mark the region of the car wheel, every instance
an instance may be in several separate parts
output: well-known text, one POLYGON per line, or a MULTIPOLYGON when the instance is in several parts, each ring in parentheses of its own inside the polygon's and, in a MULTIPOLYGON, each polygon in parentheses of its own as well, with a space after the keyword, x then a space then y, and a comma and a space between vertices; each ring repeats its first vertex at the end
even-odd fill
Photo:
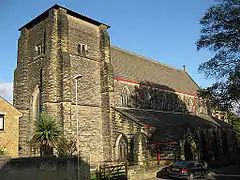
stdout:
POLYGON ((204 178, 208 177, 207 176, 207 173, 208 172, 204 171, 201 177, 204 178))
POLYGON ((193 179, 193 174, 190 174, 188 178, 188 180, 193 180, 194 178, 193 179))
POLYGON ((203 174, 202 174, 201 178, 206 178, 207 175, 205 173, 203 174))

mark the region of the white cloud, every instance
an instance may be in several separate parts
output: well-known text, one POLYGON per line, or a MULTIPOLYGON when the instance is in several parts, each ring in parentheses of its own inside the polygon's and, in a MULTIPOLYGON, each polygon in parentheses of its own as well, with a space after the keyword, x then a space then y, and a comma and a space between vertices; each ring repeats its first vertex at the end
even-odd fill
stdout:
POLYGON ((3 82, 5 83, 0 83, 0 96, 1 96, 7 100, 11 103, 12 103, 13 91, 13 83, 11 82, 3 82))

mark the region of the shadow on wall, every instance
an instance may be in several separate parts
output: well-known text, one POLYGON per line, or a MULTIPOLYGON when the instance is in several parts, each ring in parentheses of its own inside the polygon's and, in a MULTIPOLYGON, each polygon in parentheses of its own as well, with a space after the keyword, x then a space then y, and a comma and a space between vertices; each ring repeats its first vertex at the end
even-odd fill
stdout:
MULTIPOLYGON (((7 161, 0 171, 0 180, 14 180, 20 178, 26 180, 58 180, 73 179, 77 179, 77 157, 75 156, 73 157, 35 157, 23 158, 11 159, 7 161)), ((88 162, 80 157, 79 173, 80 177, 79 179, 90 179, 90 166, 88 162)), ((3 163, 5 162, 0 162, 0 164, 3 163)))
POLYGON ((181 112, 185 112, 192 111, 193 109, 194 102, 194 98, 186 97, 188 96, 180 95, 175 93, 176 91, 168 86, 147 81, 142 81, 139 86, 135 86, 135 96, 131 96, 131 100, 136 102, 134 103, 137 108, 149 109, 167 111, 181 112))

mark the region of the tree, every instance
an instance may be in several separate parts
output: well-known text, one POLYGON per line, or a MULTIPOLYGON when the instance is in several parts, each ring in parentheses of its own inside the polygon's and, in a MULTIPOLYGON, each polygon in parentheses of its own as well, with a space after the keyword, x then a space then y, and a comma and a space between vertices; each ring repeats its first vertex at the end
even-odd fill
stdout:
POLYGON ((208 77, 212 77, 216 78, 216 83, 213 84, 213 86, 203 90, 202 94, 211 93, 207 96, 211 96, 215 105, 217 102, 222 109, 231 108, 234 106, 239 106, 240 96, 240 0, 220 0, 210 7, 201 20, 200 23, 202 27, 201 30, 201 35, 199 39, 196 44, 197 46, 197 50, 200 50, 206 48, 213 53, 213 57, 210 60, 203 63, 199 66, 199 71, 203 73, 208 77))
POLYGON ((234 129, 238 138, 240 137, 240 116, 239 118, 236 114, 232 113, 229 113, 229 118, 232 123, 234 129))
POLYGON ((53 148, 57 142, 57 141, 60 137, 61 132, 56 120, 49 116, 44 112, 42 112, 36 122, 35 127, 35 133, 31 141, 35 143, 40 149, 41 155, 51 155, 53 152, 53 148))

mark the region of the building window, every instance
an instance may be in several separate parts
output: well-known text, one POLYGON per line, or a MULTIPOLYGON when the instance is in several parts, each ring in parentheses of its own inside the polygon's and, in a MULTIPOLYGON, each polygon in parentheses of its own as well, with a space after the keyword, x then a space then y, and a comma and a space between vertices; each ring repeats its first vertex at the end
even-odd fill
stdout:
POLYGON ((148 90, 149 89, 145 89, 145 87, 142 92, 143 92, 143 97, 142 95, 143 100, 142 98, 143 102, 143 107, 147 108, 151 108, 151 103, 152 99, 151 95, 148 90))
POLYGON ((35 48, 35 55, 38 56, 43 54, 44 52, 44 48, 42 44, 38 44, 40 45, 36 45, 35 48))
POLYGON ((125 161, 127 160, 128 152, 128 141, 126 136, 122 134, 120 134, 117 139, 116 142, 116 150, 115 148, 116 156, 116 160, 125 161))
POLYGON ((42 110, 41 109, 41 98, 42 94, 40 93, 42 93, 38 85, 37 85, 34 90, 33 94, 32 95, 32 111, 33 119, 36 120, 39 116, 42 110))
POLYGON ((128 149, 127 151, 127 145, 126 141, 121 138, 120 142, 119 143, 118 149, 119 157, 118 155, 118 160, 125 161, 127 160, 127 153, 128 149))
POLYGON ((35 46, 35 49, 34 56, 40 56, 45 54, 46 52, 46 42, 47 40, 46 29, 43 34, 43 39, 42 37, 40 43, 35 46))
POLYGON ((47 53, 46 52, 46 30, 44 31, 43 44, 43 54, 47 53))
POLYGON ((124 86, 122 90, 122 106, 127 107, 131 106, 130 105, 130 92, 127 86, 124 86))
POLYGON ((0 131, 3 131, 4 129, 4 115, 0 115, 0 131))
POLYGON ((81 44, 78 44, 77 50, 77 54, 85 57, 88 56, 88 48, 87 44, 79 43, 81 44))

